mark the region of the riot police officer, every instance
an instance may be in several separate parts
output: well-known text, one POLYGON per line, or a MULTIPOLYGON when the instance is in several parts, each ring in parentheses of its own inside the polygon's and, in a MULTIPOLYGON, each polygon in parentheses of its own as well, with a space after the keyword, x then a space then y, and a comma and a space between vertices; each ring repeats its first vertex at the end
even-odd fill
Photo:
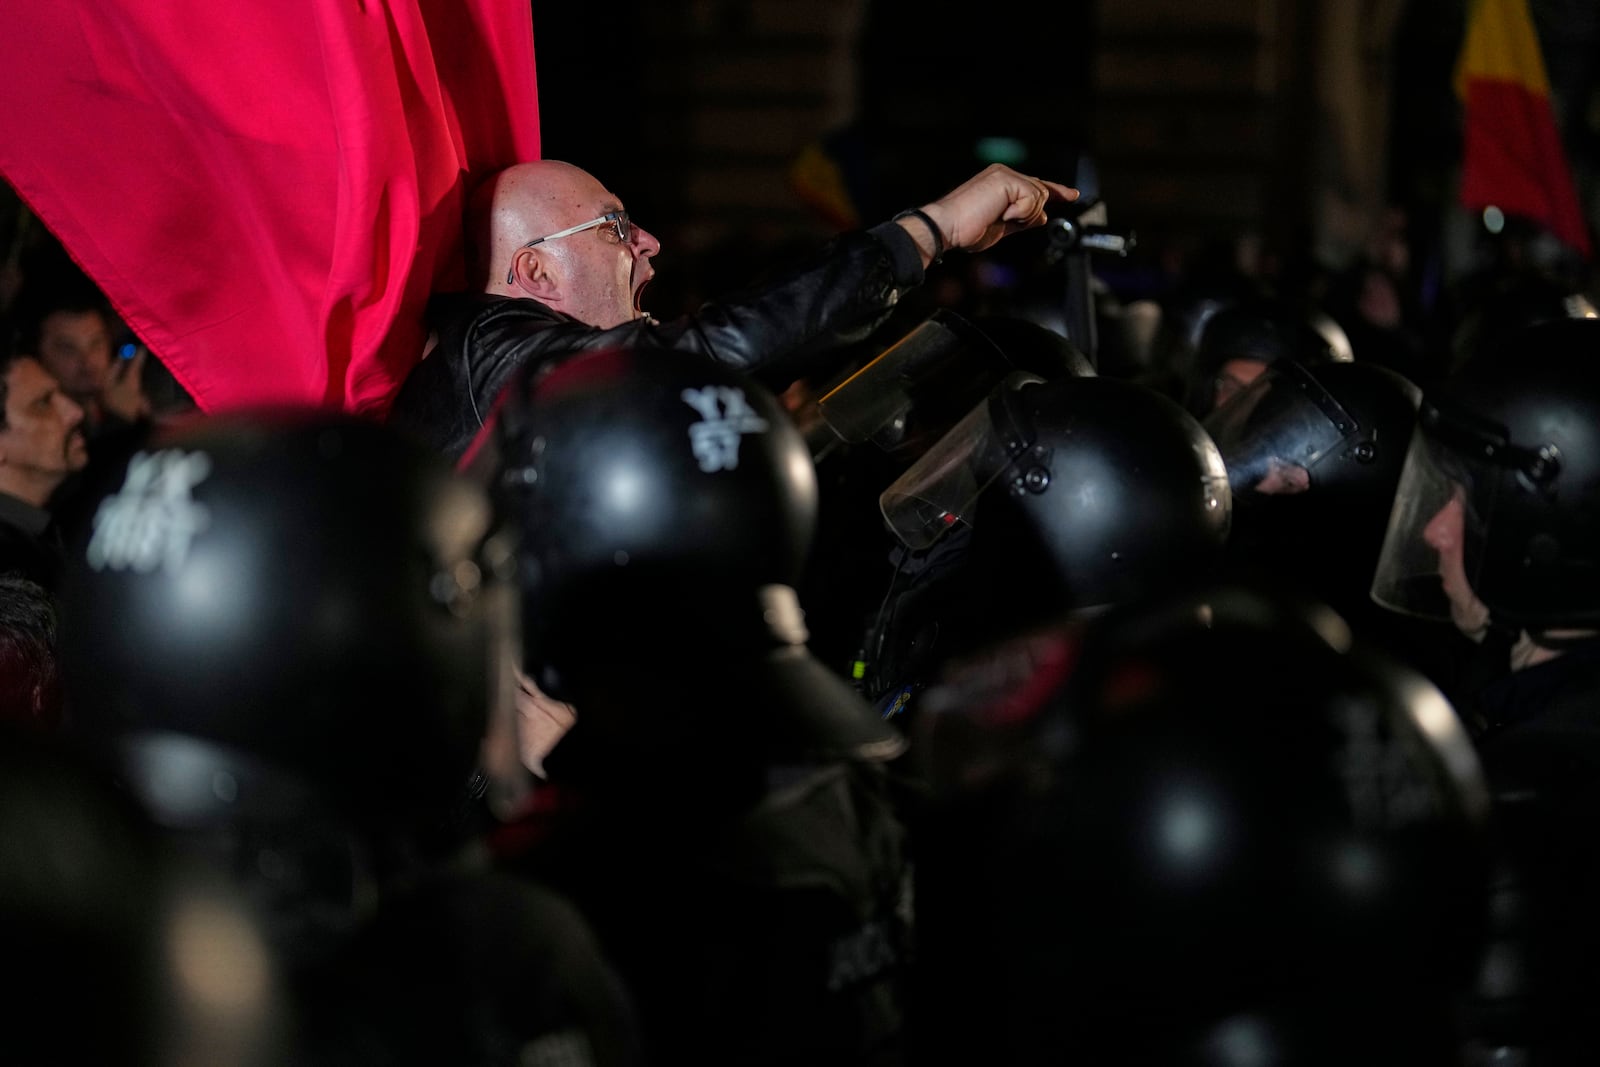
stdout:
POLYGON ((1330 362, 1350 362, 1354 357, 1348 338, 1331 318, 1313 308, 1280 296, 1259 295, 1223 306, 1203 321, 1187 378, 1186 408, 1198 418, 1204 419, 1253 382, 1269 367, 1283 361, 1314 365, 1330 362))
POLYGON ((1020 373, 1001 383, 880 496, 884 519, 901 544, 897 569, 868 642, 864 678, 868 693, 889 714, 904 714, 948 658, 1063 613, 1100 610, 1196 580, 1219 565, 1230 527, 1231 497, 1221 456, 1199 423, 1170 399, 1135 383, 1100 377, 1069 377, 1048 382, 1020 373))
POLYGON ((903 1058, 904 988, 912 920, 905 832, 885 763, 902 753, 905 739, 810 651, 795 584, 803 571, 814 530, 818 484, 801 435, 772 395, 740 374, 692 354, 604 349, 517 378, 499 403, 490 463, 518 538, 524 671, 546 695, 572 704, 577 721, 542 762, 550 782, 532 795, 541 808, 516 847, 499 852, 504 867, 545 878, 575 901, 637 997, 646 1053, 669 1063, 894 1063, 903 1058))
POLYGON ((590 980, 609 968, 568 907, 529 885, 510 891, 482 868, 467 805, 502 678, 512 607, 490 501, 482 489, 394 430, 335 411, 277 408, 229 413, 163 429, 105 473, 90 525, 79 531, 62 594, 61 656, 73 736, 104 756, 116 781, 144 806, 173 846, 228 878, 259 910, 295 1001, 305 1062, 520 1063, 564 1033, 584 1038, 585 1063, 632 1063, 625 993, 614 981, 590 980), (428 1012, 372 1010, 378 989, 391 1007, 427 998, 428 1012), (517 985, 484 983, 484 974, 515 974, 517 985))
POLYGON ((1517 960, 1484 989, 1482 1042, 1548 1063, 1581 1063, 1594 1046, 1588 1008, 1600 983, 1600 927, 1593 915, 1600 800, 1593 787, 1600 754, 1596 696, 1600 693, 1600 471, 1594 444, 1600 437, 1600 389, 1591 364, 1600 348, 1600 320, 1556 319, 1509 331, 1426 392, 1373 587, 1373 597, 1393 609, 1450 621, 1478 646, 1476 669, 1457 680, 1462 705, 1498 798, 1502 914, 1515 917, 1499 928, 1504 957, 1517 960))
POLYGON ((1104 615, 1046 626, 970 659, 929 693, 912 737, 936 794, 919 853, 918 888, 923 920, 922 1045, 933 1055, 1006 1063, 1403 1065, 1463 1063, 1458 1014, 1482 953, 1488 794, 1467 735, 1438 689, 1390 657, 1354 642, 1338 616, 1312 601, 1229 583, 1113 608, 1104 615))

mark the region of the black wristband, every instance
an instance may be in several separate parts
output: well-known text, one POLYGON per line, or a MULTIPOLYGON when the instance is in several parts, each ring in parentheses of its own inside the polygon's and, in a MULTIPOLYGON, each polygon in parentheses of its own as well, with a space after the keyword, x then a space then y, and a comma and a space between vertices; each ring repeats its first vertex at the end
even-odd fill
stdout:
POLYGON ((930 216, 921 209, 913 208, 901 212, 895 215, 892 221, 897 222, 903 218, 912 217, 919 219, 928 229, 933 239, 934 251, 931 261, 930 266, 940 262, 945 251, 945 241, 939 228, 930 216))
POLYGON ((894 287, 904 289, 922 284, 925 279, 923 252, 913 234, 906 228, 891 220, 885 220, 866 231, 867 235, 876 241, 888 254, 894 287))

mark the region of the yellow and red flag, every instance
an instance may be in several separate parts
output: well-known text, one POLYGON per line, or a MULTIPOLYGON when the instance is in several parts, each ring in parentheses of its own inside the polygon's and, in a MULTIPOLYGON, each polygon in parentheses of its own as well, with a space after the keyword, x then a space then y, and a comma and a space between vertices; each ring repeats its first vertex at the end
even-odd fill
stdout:
POLYGON ((1537 222, 1588 258, 1591 249, 1588 230, 1558 132, 1547 74, 1527 0, 1473 0, 1469 12, 1465 39, 1455 72, 1455 87, 1464 109, 1464 138, 1460 196, 1462 205, 1475 212, 1492 206, 1537 222))

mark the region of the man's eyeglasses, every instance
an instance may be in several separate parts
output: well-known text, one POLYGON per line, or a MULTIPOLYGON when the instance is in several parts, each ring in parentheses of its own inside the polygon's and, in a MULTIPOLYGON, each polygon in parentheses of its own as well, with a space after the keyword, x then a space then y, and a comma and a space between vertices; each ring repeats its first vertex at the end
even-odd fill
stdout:
MULTIPOLYGON (((551 234, 536 238, 519 247, 518 251, 546 242, 591 229, 609 226, 610 235, 620 244, 629 244, 631 237, 631 228, 627 210, 617 210, 588 221, 551 234)), ((515 267, 514 260, 508 271, 506 285, 514 284, 515 267)))

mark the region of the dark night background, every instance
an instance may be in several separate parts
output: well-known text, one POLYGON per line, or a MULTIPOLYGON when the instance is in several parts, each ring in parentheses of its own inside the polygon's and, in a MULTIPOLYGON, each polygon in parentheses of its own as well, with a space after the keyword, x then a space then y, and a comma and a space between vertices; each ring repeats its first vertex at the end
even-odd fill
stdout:
MULTIPOLYGON (((1438 287, 1482 256, 1480 235, 1452 209, 1461 120, 1449 80, 1463 30, 1464 0, 1358 0, 1329 6, 1305 0, 1237 0, 1201 5, 1154 0, 1058 3, 1027 14, 947 0, 797 3, 738 0, 622 1, 602 8, 534 0, 543 154, 579 163, 599 175, 666 244, 649 303, 657 314, 675 314, 789 250, 823 240, 835 227, 792 189, 788 171, 805 145, 826 140, 854 177, 863 224, 936 196, 980 168, 979 138, 1014 138, 1026 149, 1018 168, 1070 182, 1084 181, 1079 159, 1091 158, 1112 223, 1138 232, 1135 256, 1105 267, 1104 277, 1132 299, 1207 256, 1244 257, 1248 269, 1284 272, 1343 268, 1399 223, 1412 258, 1412 285, 1438 287)), ((1583 0, 1535 0, 1533 5, 1569 155, 1594 219, 1600 8, 1583 0)))

